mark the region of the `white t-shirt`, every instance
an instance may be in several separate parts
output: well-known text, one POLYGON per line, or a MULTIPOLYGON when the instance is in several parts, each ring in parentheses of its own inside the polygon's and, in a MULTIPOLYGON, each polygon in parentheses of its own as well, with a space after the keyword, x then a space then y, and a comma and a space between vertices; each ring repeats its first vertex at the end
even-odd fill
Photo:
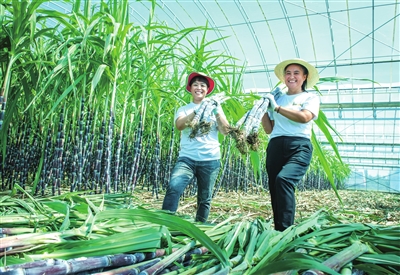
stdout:
POLYGON ((309 110, 314 116, 312 120, 307 123, 301 123, 293 121, 275 112, 271 112, 270 118, 274 120, 274 125, 270 138, 281 136, 287 136, 304 137, 310 139, 312 130, 312 121, 317 119, 318 117, 320 102, 319 96, 317 94, 309 92, 301 92, 301 93, 293 95, 282 94, 279 98, 276 99, 277 104, 282 107, 300 111, 304 109, 309 110))
MULTIPOLYGON (((209 133, 201 136, 197 136, 193 139, 189 138, 190 133, 192 132, 192 128, 187 127, 183 130, 181 132, 180 146, 179 157, 187 157, 193 160, 197 161, 201 161, 216 160, 221 158, 220 149, 220 144, 218 140, 218 132, 216 118, 212 113, 208 119, 211 123, 211 129, 209 133)), ((200 104, 196 104, 192 102, 188 104, 179 108, 175 114, 174 121, 176 122, 177 118, 181 116, 187 116, 200 106, 200 104)), ((219 104, 219 114, 222 109, 219 104)))

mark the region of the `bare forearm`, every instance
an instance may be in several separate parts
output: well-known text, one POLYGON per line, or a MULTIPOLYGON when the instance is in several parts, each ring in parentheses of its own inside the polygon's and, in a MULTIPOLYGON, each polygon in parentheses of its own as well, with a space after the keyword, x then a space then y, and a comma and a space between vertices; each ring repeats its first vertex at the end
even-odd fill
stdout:
POLYGON ((309 111, 304 109, 299 111, 290 109, 285 107, 279 106, 275 109, 275 112, 279 113, 280 115, 284 116, 289 119, 296 122, 301 123, 306 123, 313 119, 313 114, 309 111))
POLYGON ((193 119, 195 115, 195 113, 193 112, 186 116, 182 116, 178 117, 176 121, 175 122, 176 128, 181 131, 187 127, 187 123, 193 119))
POLYGON ((227 135, 229 133, 229 129, 230 127, 229 123, 224 114, 218 114, 220 113, 216 114, 216 119, 218 127, 219 132, 224 135, 227 135))
POLYGON ((262 118, 261 122, 264 130, 267 133, 265 134, 270 134, 272 132, 273 126, 273 121, 270 120, 268 113, 265 113, 263 117, 262 118))

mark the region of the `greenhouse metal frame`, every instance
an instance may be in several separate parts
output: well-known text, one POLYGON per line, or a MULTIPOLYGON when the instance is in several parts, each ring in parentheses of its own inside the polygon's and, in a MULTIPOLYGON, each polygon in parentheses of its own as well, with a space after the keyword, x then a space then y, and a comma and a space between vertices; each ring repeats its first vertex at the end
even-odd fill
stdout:
MULTIPOLYGON (((237 58, 237 63, 245 66, 243 85, 244 92, 260 93, 271 90, 278 82, 273 72, 274 65, 287 58, 301 58, 315 65, 319 72, 321 78, 343 77, 342 81, 325 81, 319 84, 322 100, 321 109, 325 112, 333 127, 341 134, 341 138, 335 137, 341 155, 344 161, 350 164, 353 173, 347 184, 349 188, 395 192, 400 192, 400 125, 399 121, 400 101, 400 50, 399 46, 400 20, 400 4, 398 0, 386 1, 306 1, 264 1, 260 0, 248 1, 233 0, 227 1, 172 1, 158 0, 154 15, 156 19, 171 28, 178 30, 191 27, 208 26, 206 40, 211 41, 220 39, 220 42, 211 44, 213 51, 226 53, 237 58)), ((129 1, 131 20, 137 24, 146 25, 151 8, 151 1, 129 1)), ((51 1, 44 4, 43 7, 69 13, 70 2, 51 1)), ((196 32, 190 35, 194 43, 204 35, 199 31, 197 37, 196 32)))

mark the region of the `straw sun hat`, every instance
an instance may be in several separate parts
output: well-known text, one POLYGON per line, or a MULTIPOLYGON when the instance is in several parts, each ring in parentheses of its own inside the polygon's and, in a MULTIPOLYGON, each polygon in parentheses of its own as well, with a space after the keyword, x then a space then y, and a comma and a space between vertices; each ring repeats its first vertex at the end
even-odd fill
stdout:
POLYGON ((206 78, 208 81, 209 85, 207 95, 211 93, 213 90, 215 86, 215 82, 212 78, 208 76, 203 73, 199 72, 192 72, 188 77, 186 89, 189 93, 190 91, 190 83, 193 78, 197 76, 201 76, 206 78))
POLYGON ((314 86, 318 81, 319 80, 319 76, 318 72, 315 67, 310 64, 302 59, 294 58, 295 59, 291 59, 283 61, 277 65, 276 66, 274 70, 275 74, 282 83, 285 83, 285 73, 284 71, 287 66, 291 64, 299 64, 305 67, 308 71, 307 82, 307 87, 305 88, 310 88, 314 86))

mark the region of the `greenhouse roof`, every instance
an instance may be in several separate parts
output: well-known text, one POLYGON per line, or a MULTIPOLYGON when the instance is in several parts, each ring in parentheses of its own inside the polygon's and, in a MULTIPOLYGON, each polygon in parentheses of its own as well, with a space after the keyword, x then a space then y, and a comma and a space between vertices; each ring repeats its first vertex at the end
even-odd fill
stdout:
MULTIPOLYGON (((208 25, 209 29, 204 35, 204 30, 191 33, 191 38, 194 43, 205 35, 207 41, 220 41, 210 44, 210 49, 219 54, 224 53, 237 58, 236 64, 244 65, 243 88, 246 92, 264 92, 270 90, 279 82, 273 72, 275 65, 283 60, 291 58, 300 58, 308 61, 317 67, 321 78, 342 77, 348 79, 338 82, 323 81, 318 84, 322 94, 322 108, 333 126, 342 136, 343 143, 338 139, 339 149, 345 161, 351 164, 356 172, 355 179, 368 190, 368 183, 374 184, 378 190, 385 181, 391 183, 382 189, 400 191, 400 129, 399 125, 400 97, 400 50, 399 45, 400 35, 400 4, 398 0, 386 1, 282 1, 264 1, 260 0, 244 1, 203 1, 157 0, 153 19, 177 30, 208 25)), ((146 25, 151 13, 152 5, 151 1, 130 1, 131 22, 141 25, 146 25)), ((45 4, 68 12, 68 4, 55 1, 45 4)))

